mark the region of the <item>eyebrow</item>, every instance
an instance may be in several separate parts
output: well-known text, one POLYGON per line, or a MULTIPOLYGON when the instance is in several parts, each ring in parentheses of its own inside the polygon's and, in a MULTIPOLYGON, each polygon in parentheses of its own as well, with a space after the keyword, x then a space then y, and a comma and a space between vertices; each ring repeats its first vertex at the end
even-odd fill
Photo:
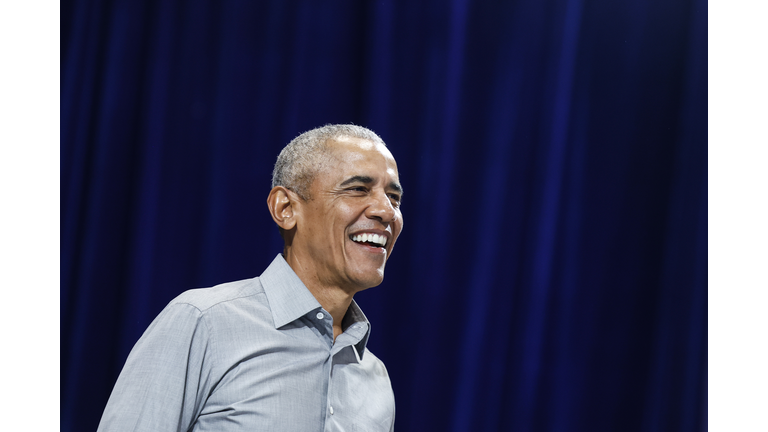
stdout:
MULTIPOLYGON (((369 184, 374 182, 374 178, 367 176, 358 175, 349 178, 340 184, 341 187, 356 183, 369 184)), ((402 195, 403 194, 403 190, 399 183, 395 182, 391 182, 388 186, 389 188, 394 190, 398 193, 402 195)))

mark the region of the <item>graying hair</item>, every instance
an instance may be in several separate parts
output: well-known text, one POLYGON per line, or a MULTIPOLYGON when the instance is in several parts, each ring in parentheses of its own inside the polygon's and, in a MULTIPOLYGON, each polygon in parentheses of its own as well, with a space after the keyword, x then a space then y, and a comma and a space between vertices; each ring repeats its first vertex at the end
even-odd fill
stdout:
POLYGON ((368 140, 385 145, 384 141, 374 132, 364 127, 351 124, 329 125, 324 126, 307 131, 294 138, 280 153, 275 164, 272 179, 272 187, 281 186, 293 191, 305 201, 311 199, 310 188, 318 169, 325 164, 328 148, 327 141, 343 137, 350 137, 368 140))

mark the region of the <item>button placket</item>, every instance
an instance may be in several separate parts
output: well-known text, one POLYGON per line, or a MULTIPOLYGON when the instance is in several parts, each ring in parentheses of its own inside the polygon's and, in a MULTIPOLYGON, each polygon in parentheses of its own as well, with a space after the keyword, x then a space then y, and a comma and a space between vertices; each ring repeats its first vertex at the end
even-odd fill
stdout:
POLYGON ((328 371, 328 376, 327 395, 326 395, 328 414, 333 417, 334 413, 334 409, 333 407, 334 401, 334 396, 333 398, 335 388, 334 383, 333 377, 334 373, 334 356, 333 352, 331 352, 328 359, 330 367, 328 371))

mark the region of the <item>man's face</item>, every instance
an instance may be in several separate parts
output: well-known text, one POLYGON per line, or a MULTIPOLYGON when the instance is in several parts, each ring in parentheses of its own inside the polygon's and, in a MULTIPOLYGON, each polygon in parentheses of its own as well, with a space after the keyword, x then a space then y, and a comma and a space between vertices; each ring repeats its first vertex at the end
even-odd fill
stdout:
POLYGON ((316 278, 312 283, 319 283, 324 286, 337 286, 352 294, 361 290, 378 285, 382 282, 385 264, 401 231, 403 222, 400 207, 401 189, 395 160, 385 146, 357 138, 343 137, 329 143, 331 149, 329 162, 320 168, 311 186, 311 199, 305 202, 300 202, 297 208, 297 225, 292 247, 303 274, 316 278))

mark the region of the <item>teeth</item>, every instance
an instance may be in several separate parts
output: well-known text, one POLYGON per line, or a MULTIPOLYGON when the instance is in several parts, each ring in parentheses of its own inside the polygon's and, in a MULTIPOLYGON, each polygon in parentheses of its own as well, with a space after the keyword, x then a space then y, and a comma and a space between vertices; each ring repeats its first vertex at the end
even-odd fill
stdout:
POLYGON ((352 240, 356 242, 369 242, 374 243, 382 247, 386 245, 387 241, 387 237, 382 235, 365 233, 366 234, 361 234, 353 236, 352 240))

